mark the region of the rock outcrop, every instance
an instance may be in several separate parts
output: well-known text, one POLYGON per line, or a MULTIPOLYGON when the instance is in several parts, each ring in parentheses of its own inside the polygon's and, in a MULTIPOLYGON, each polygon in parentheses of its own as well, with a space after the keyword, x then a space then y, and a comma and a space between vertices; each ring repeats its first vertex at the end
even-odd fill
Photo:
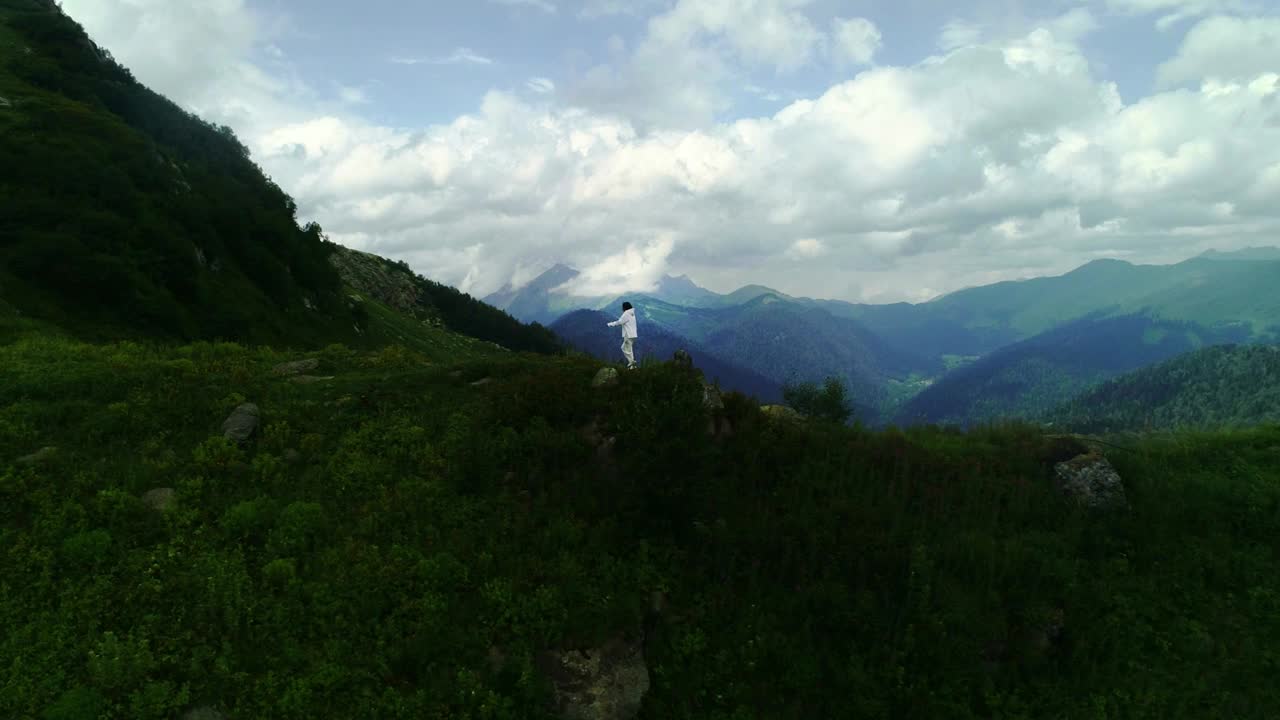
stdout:
POLYGON ((805 417, 792 408, 784 405, 766 405, 761 407, 761 411, 768 416, 776 419, 794 422, 801 422, 805 417))
POLYGON ((222 425, 224 437, 238 443, 245 443, 254 433, 258 427, 260 419, 260 412, 258 406, 252 403, 244 403, 235 409, 222 425))
POLYGON ((57 455, 58 449, 54 446, 46 446, 31 454, 22 457, 17 460, 17 465, 36 466, 46 464, 54 459, 57 455))
POLYGON ((375 255, 346 248, 336 248, 329 259, 343 281, 361 295, 373 298, 392 308, 421 320, 430 320, 438 316, 415 281, 413 273, 406 266, 401 267, 375 255))
POLYGON ((273 374, 279 376, 291 376, 312 371, 318 368, 319 364, 319 360, 313 358, 277 364, 272 370, 273 374))
POLYGON ((618 381, 619 375, 617 369, 610 367, 604 367, 599 370, 593 379, 591 385, 595 388, 605 387, 615 385, 618 381))
POLYGON ((1065 495, 1090 508, 1120 508, 1127 507, 1127 499, 1122 479, 1107 459, 1097 452, 1080 455, 1071 460, 1057 463, 1054 469, 1054 485, 1065 495))
POLYGON ((155 510, 162 512, 166 512, 171 510, 176 507, 177 500, 175 490, 172 488, 156 488, 148 491, 141 496, 143 503, 155 510))
POLYGON ((639 713, 643 699, 650 686, 649 674, 643 655, 643 643, 622 638, 617 638, 599 647, 585 650, 550 651, 539 655, 539 665, 553 684, 558 712, 567 720, 632 720, 639 713))
POLYGON ((719 388, 704 379, 702 383, 703 399, 703 405, 705 409, 714 413, 724 409, 724 402, 719 388))
POLYGON ((289 378, 290 383, 304 385, 330 381, 334 379, 334 376, 297 375, 289 378))

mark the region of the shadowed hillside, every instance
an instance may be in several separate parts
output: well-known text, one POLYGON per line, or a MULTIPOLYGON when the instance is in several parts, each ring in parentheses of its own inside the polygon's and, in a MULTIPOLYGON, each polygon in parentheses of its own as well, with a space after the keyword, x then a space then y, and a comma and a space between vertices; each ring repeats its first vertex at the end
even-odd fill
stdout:
POLYGON ((0 292, 23 314, 53 321, 89 337, 154 335, 178 338, 211 337, 310 344, 354 338, 352 316, 318 226, 298 227, 294 202, 261 172, 229 128, 210 125, 139 84, 51 3, 38 0, 6 0, 0 8, 0 92, 9 102, 0 112, 0 194, 6 201, 0 221, 0 292))
POLYGON ((898 414, 897 423, 927 423, 970 424, 1008 418, 1037 418, 1099 382, 1204 346, 1243 340, 1244 328, 1214 330, 1188 323, 1164 321, 1141 315, 1117 317, 1097 317, 1074 322, 997 351, 965 367, 953 370, 907 403, 898 414))

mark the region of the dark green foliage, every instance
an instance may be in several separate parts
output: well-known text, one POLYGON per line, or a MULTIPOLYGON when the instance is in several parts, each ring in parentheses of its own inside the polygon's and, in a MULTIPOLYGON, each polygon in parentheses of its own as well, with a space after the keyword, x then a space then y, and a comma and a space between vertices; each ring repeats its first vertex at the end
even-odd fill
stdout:
POLYGON ((1275 346, 1241 346, 1228 345, 1205 348, 1106 382, 1064 405, 1047 417, 1054 423, 1085 432, 1112 432, 1132 430, 1162 430, 1243 426, 1280 421, 1280 350, 1275 346))
POLYGON ((329 265, 318 226, 297 227, 294 202, 259 170, 230 130, 204 122, 143 87, 50 3, 10 0, 0 10, 0 26, 16 40, 0 53, 0 87, 14 105, 4 111, 9 125, 0 136, 0 166, 7 168, 0 186, 6 205, 0 224, 0 290, 24 314, 52 320, 87 337, 214 337, 309 344, 347 338, 348 318, 337 275, 329 265))
POLYGON ((783 400, 787 405, 808 417, 840 424, 846 423, 852 413, 852 405, 843 381, 835 377, 828 377, 821 386, 813 382, 788 383, 783 389, 783 400))
POLYGON ((727 393, 723 413, 733 433, 711 436, 698 376, 666 363, 623 374, 614 388, 592 389, 597 362, 573 358, 500 356, 434 367, 409 350, 357 353, 335 346, 318 355, 332 382, 298 386, 269 374, 287 355, 222 343, 166 349, 127 344, 93 346, 36 334, 0 349, 0 562, 0 717, 173 718, 194 706, 215 705, 233 717, 545 718, 549 689, 534 659, 546 647, 587 647, 644 627, 652 684, 641 718, 1198 718, 1210 714, 1266 719, 1279 701, 1272 648, 1280 644, 1278 429, 1145 440, 1112 455, 1131 497, 1127 514, 1089 514, 1059 499, 1048 480, 1052 464, 1083 448, 1025 427, 990 427, 966 434, 930 428, 874 433, 830 423, 791 423, 767 417, 744 395, 727 393), (262 407, 261 433, 242 449, 222 440, 216 428, 229 411, 247 399, 262 407), (153 486, 177 489, 177 508, 161 514, 138 499, 153 486), (18 465, 16 459, 46 445, 59 448, 45 464, 18 465), (656 616, 647 610, 652 592, 664 593, 668 608, 656 616))

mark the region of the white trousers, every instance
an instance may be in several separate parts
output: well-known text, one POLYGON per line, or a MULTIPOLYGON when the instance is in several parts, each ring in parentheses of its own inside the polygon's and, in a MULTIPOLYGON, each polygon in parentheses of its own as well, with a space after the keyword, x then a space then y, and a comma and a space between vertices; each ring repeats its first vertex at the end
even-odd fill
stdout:
POLYGON ((636 366, 633 347, 634 346, 635 338, 624 338, 621 347, 623 354, 627 361, 629 367, 634 367, 636 366))

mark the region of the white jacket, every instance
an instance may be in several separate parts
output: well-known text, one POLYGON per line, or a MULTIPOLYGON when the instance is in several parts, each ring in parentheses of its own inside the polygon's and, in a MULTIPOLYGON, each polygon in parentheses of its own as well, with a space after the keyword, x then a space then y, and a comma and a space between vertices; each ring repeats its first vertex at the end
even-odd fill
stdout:
POLYGON ((621 326, 622 330, 622 337, 625 339, 634 339, 638 337, 637 330, 637 326, 634 307, 623 312, 618 321, 608 323, 609 327, 621 326))

